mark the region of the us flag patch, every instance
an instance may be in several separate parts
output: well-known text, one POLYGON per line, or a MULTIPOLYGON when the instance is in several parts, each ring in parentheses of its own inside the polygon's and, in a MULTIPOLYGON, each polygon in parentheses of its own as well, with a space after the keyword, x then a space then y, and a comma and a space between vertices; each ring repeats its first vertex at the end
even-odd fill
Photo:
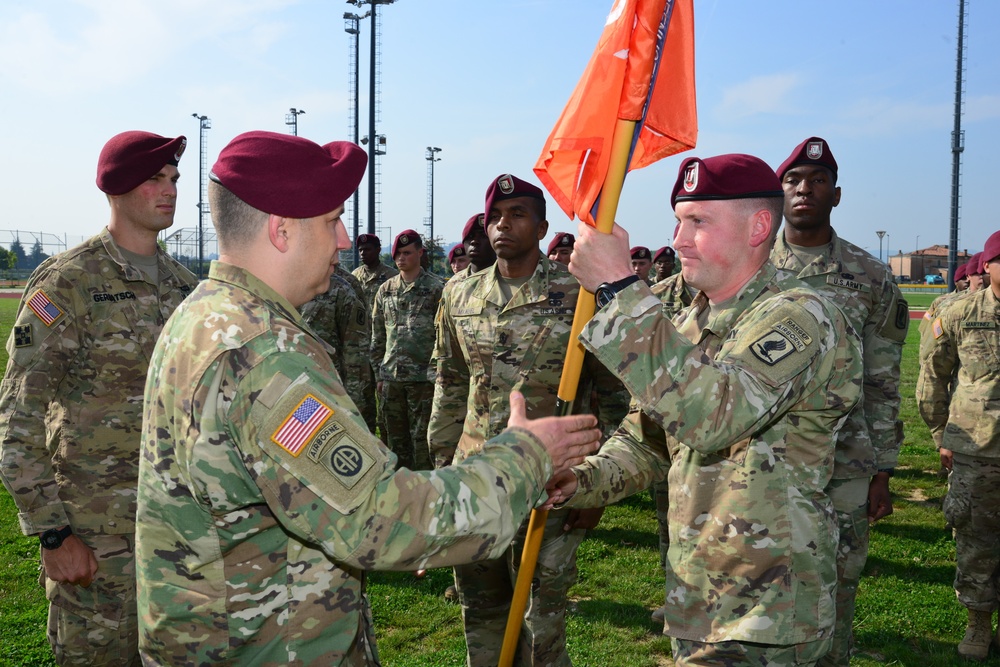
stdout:
POLYGON ((47 296, 42 290, 38 290, 27 302, 28 307, 39 317, 46 326, 51 326, 63 313, 47 296))
POLYGON ((298 456, 304 446, 318 431, 334 412, 311 394, 306 396, 288 416, 271 437, 274 442, 294 456, 298 456))

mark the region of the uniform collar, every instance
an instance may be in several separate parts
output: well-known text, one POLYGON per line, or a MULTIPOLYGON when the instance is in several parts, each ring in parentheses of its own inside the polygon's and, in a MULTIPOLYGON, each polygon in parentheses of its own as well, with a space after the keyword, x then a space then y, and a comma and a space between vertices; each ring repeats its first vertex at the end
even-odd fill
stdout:
POLYGON ((842 243, 835 231, 831 226, 831 238, 823 253, 808 264, 808 270, 803 271, 806 266, 794 253, 785 238, 784 230, 779 234, 771 254, 771 259, 776 268, 791 271, 798 275, 813 275, 829 273, 840 273, 843 265, 842 243))
POLYGON ((499 284, 500 274, 496 263, 485 272, 484 279, 477 290, 478 296, 487 302, 503 309, 515 308, 548 300, 550 262, 544 255, 540 255, 538 263, 533 273, 528 280, 512 297, 509 302, 506 301, 499 284))
POLYGON ((250 293, 266 303, 269 308, 279 312, 290 319, 303 328, 307 328, 298 311, 292 304, 257 277, 245 269, 217 260, 212 260, 209 271, 209 279, 230 284, 250 293))

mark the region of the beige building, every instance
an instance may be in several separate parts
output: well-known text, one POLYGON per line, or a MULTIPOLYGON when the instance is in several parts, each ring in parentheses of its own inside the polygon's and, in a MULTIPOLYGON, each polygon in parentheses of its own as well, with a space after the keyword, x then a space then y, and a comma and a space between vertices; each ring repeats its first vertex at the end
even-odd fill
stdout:
MULTIPOLYGON (((934 245, 924 249, 917 250, 912 253, 901 253, 888 256, 886 260, 893 274, 899 282, 923 283, 926 275, 940 275, 946 282, 948 271, 948 256, 949 250, 947 245, 934 245)), ((957 264, 960 265, 968 261, 971 256, 965 249, 957 253, 957 264)))

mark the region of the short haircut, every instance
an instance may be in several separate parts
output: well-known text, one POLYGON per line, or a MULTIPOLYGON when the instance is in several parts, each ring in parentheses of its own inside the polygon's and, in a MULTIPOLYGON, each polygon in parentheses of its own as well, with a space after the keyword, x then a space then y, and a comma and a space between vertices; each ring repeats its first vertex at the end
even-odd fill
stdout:
POLYGON ((211 179, 208 184, 208 197, 212 220, 217 232, 220 250, 232 250, 246 247, 266 224, 270 214, 256 209, 239 198, 220 183, 211 179))
POLYGON ((771 236, 772 240, 776 238, 777 232, 781 225, 783 213, 784 201, 784 197, 767 197, 765 198, 755 198, 737 199, 731 200, 735 205, 736 210, 738 214, 744 217, 748 217, 763 209, 767 210, 771 213, 772 221, 771 236))

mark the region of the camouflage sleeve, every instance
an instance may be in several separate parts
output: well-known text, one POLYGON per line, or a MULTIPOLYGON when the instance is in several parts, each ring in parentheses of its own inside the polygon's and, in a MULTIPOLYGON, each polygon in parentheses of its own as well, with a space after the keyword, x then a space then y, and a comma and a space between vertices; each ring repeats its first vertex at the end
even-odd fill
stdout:
POLYGON ((19 524, 23 533, 29 535, 69 524, 67 514, 60 499, 47 441, 46 420, 49 404, 81 347, 81 332, 76 311, 80 309, 70 280, 44 271, 35 274, 26 287, 7 346, 9 361, 0 389, 0 474, 18 509, 19 524), (26 304, 33 301, 45 319, 26 304))
POLYGON ((927 340, 921 342, 921 364, 915 391, 915 395, 920 415, 929 428, 936 444, 940 449, 944 431, 948 421, 951 398, 951 386, 953 377, 959 363, 956 346, 946 309, 931 324, 927 340))
MULTIPOLYGON (((319 545, 330 557, 357 568, 411 570, 499 557, 524 519, 543 494, 543 485, 552 472, 551 462, 540 442, 524 429, 507 429, 472 460, 434 472, 396 469, 395 456, 372 434, 352 408, 336 378, 324 376, 307 354, 288 352, 270 355, 241 381, 229 411, 227 431, 236 434, 244 464, 277 520, 300 539, 319 545), (285 427, 308 411, 307 438, 285 427)), ((204 479, 218 481, 218 474, 206 468, 204 479)))
POLYGON ((577 491, 565 506, 579 508, 606 506, 636 493, 665 478, 670 464, 666 438, 664 430, 634 406, 612 436, 604 444, 598 453, 587 458, 584 463, 573 469, 578 481, 577 491))
POLYGON ((903 438, 903 424, 899 416, 901 400, 899 391, 902 348, 909 328, 909 312, 907 302, 893 282, 887 280, 878 308, 866 322, 862 345, 864 373, 863 388, 864 414, 874 449, 877 469, 895 468, 903 438))
POLYGON ((603 439, 608 439, 629 412, 631 397, 624 384, 593 355, 588 353, 584 361, 588 376, 596 393, 596 414, 603 432, 603 439))
POLYGON ((382 381, 386 379, 383 372, 383 363, 385 356, 387 341, 384 296, 384 283, 379 288, 374 299, 371 316, 371 337, 370 358, 376 382, 382 381))
MULTIPOLYGON (((728 339, 715 360, 678 333, 662 311, 660 300, 639 282, 620 293, 612 303, 593 317, 581 336, 583 344, 620 377, 641 410, 664 428, 667 435, 704 454, 718 451, 757 432, 775 421, 806 394, 833 377, 860 378, 860 355, 856 338, 850 341, 840 311, 828 310, 820 296, 796 290, 784 292, 751 309, 738 323, 739 335, 728 339)), ((849 385, 840 399, 852 407, 860 396, 860 387, 849 385)))
POLYGON ((436 468, 451 465, 463 431, 468 401, 470 372, 457 338, 453 319, 450 314, 449 290, 445 290, 436 315, 436 339, 433 357, 436 368, 434 395, 428 427, 428 444, 433 464, 436 468))
POLYGON ((304 305, 301 309, 302 317, 316 335, 333 348, 335 352, 331 357, 341 377, 345 377, 341 354, 343 348, 342 323, 337 315, 339 292, 332 297, 327 294, 321 295, 304 305))

